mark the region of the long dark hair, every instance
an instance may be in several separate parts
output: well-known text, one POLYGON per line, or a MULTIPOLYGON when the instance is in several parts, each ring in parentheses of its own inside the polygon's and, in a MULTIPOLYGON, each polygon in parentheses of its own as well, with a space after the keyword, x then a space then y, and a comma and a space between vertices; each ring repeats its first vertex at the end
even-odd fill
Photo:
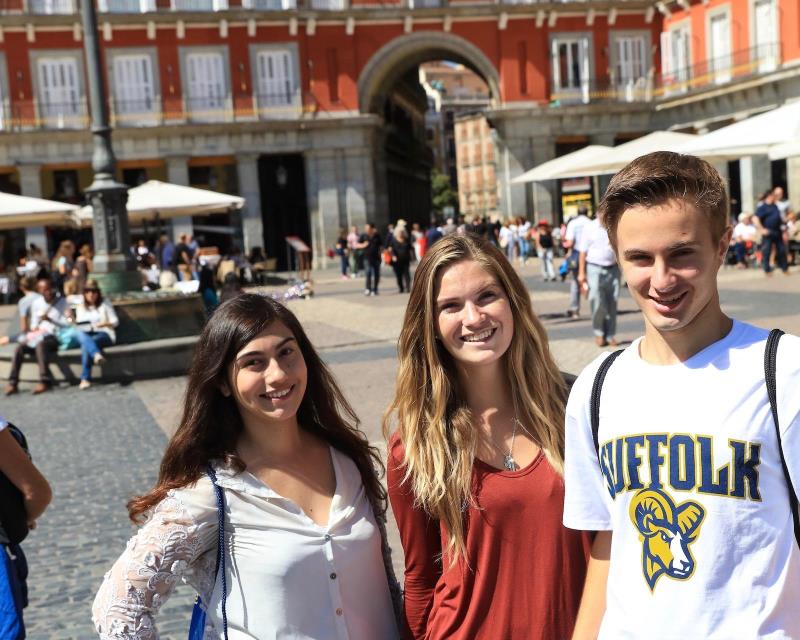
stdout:
POLYGON ((375 517, 383 519, 386 505, 386 493, 378 478, 384 469, 377 451, 358 428, 358 418, 338 386, 332 374, 320 358, 294 314, 280 303, 268 297, 256 294, 240 294, 220 306, 211 317, 199 338, 188 376, 182 419, 164 454, 157 483, 149 493, 132 498, 127 505, 130 518, 135 522, 141 521, 145 513, 166 497, 168 491, 189 485, 201 478, 210 460, 219 460, 241 473, 246 467, 235 450, 244 428, 235 400, 222 394, 221 387, 226 381, 228 367, 240 350, 259 335, 274 321, 280 321, 293 333, 306 364, 308 374, 306 391, 297 413, 298 423, 304 428, 351 458, 359 470, 365 490, 372 504, 380 510, 375 517))

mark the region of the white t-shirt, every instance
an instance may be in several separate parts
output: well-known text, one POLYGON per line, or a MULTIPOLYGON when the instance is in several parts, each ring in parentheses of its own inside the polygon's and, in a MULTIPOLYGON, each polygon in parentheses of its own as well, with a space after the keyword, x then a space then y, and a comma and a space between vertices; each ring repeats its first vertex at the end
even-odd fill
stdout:
POLYGON ((565 235, 565 240, 573 243, 572 246, 575 247, 580 240, 583 230, 592 220, 585 215, 576 215, 567 224, 565 235))
POLYGON ((595 218, 584 228, 579 239, 576 243, 576 249, 582 253, 586 252, 586 259, 587 263, 605 267, 609 267, 616 264, 616 257, 610 242, 607 231, 600 223, 599 219, 595 218))
POLYGON ((52 302, 47 302, 44 297, 41 296, 32 302, 30 309, 30 330, 40 329, 54 335, 57 329, 68 324, 67 314, 68 303, 65 297, 58 297, 52 302))
POLYGON ((757 237, 758 231, 754 224, 747 224, 740 222, 735 226, 733 234, 734 240, 743 241, 752 241, 757 237))
MULTIPOLYGON (((601 472, 591 435, 589 398, 595 374, 606 353, 583 370, 572 390, 567 407, 564 525, 577 530, 613 530, 606 610, 598 637, 608 640, 643 638, 658 640, 800 638, 800 550, 794 536, 787 486, 779 457, 778 444, 764 380, 763 363, 767 331, 735 321, 729 334, 684 362, 668 366, 650 365, 640 358, 638 339, 623 353, 608 371, 601 395, 599 440, 605 471, 601 472)), ((777 360, 777 393, 784 454, 796 489, 800 482, 800 338, 786 334, 781 340, 777 360)))

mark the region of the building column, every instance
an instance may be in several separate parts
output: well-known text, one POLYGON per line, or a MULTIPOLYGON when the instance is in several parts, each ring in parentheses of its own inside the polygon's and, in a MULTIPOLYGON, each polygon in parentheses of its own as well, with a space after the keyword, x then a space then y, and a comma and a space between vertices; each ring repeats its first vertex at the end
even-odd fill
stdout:
MULTIPOLYGON (((21 195, 36 198, 42 198, 41 169, 41 165, 37 164, 19 164, 17 168, 20 184, 21 195)), ((36 227, 26 227, 25 232, 26 249, 33 243, 43 250, 45 255, 49 255, 48 241, 45 226, 38 226, 36 227)))
MULTIPOLYGON (((604 196, 607 189, 614 174, 602 174, 591 178, 594 194, 594 185, 596 180, 597 187, 595 209, 599 207, 600 202, 604 196)), ((592 135, 590 144, 595 145, 602 145, 611 147, 615 146, 616 134, 612 133, 602 133, 592 135)))
MULTIPOLYGON (((170 183, 183 186, 190 186, 189 181, 188 158, 185 156, 170 156, 166 158, 167 170, 167 178, 170 183)), ((193 236, 193 225, 191 216, 182 216, 173 218, 171 222, 173 241, 176 242, 181 235, 193 236)))
MULTIPOLYGON (((556 216, 558 209, 556 201, 557 195, 557 185, 555 179, 550 181, 529 183, 529 187, 532 195, 533 209, 532 213, 534 218, 549 220, 554 227, 557 221, 556 216)), ((532 153, 532 168, 555 158, 555 139, 550 136, 539 136, 532 139, 531 143, 532 153)))
POLYGON ((255 246, 264 247, 264 235, 259 175, 258 170, 258 154, 240 153, 236 155, 239 195, 245 199, 245 206, 241 213, 241 217, 244 243, 243 251, 247 253, 255 246))
POLYGON ((794 157, 789 157, 786 159, 787 165, 787 190, 790 201, 793 200, 793 208, 796 212, 800 206, 800 157, 796 156, 794 157))
POLYGON ((307 183, 313 261, 316 268, 326 268, 328 261, 327 248, 335 243, 337 232, 341 222, 339 204, 339 178, 337 166, 337 155, 335 150, 327 149, 305 154, 305 171, 307 183))
POLYGON ((754 213, 759 198, 762 193, 771 187, 771 168, 769 159, 765 156, 752 156, 740 158, 740 177, 742 208, 742 212, 747 212, 754 213))

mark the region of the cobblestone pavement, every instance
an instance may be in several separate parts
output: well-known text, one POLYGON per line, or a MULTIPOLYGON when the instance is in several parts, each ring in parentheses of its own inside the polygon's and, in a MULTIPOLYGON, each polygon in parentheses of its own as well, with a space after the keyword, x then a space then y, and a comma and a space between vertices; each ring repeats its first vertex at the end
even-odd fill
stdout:
MULTIPOLYGON (((103 574, 123 549, 133 529, 126 517, 124 505, 128 497, 151 486, 167 436, 178 423, 184 378, 136 382, 132 386, 97 385, 87 392, 66 389, 34 398, 26 394, 4 400, 2 413, 25 429, 38 465, 54 484, 55 500, 25 545, 31 566, 31 605, 26 614, 31 638, 94 638, 89 617, 90 605, 103 574)), ((396 367, 395 346, 408 296, 397 294, 393 279, 385 269, 381 292, 377 298, 364 298, 361 280, 340 281, 332 270, 319 275, 314 299, 290 303, 360 415, 363 428, 372 442, 383 448, 380 420, 392 392, 396 367)), ((721 300, 726 311, 739 319, 800 334, 800 276, 766 278, 759 272, 724 270, 720 278, 721 300)), ((542 282, 535 262, 520 270, 532 293, 533 305, 548 330, 554 355, 563 370, 576 373, 601 351, 592 342, 585 300, 582 320, 566 320, 567 284, 542 282)), ((190 588, 181 586, 159 615, 162 638, 185 638, 193 595, 190 588)), ((618 339, 628 341, 642 333, 642 321, 625 290, 620 302, 618 339)), ((393 525, 390 529, 398 575, 402 575, 402 556, 393 525)), ((9 316, 9 308, 0 308, 0 321, 9 316)))

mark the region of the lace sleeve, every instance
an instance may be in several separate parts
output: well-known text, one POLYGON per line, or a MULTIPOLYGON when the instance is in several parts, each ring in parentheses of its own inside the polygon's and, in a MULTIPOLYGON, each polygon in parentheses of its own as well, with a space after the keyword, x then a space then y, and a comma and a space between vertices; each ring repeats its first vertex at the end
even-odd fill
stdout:
POLYGON ((179 579, 187 579, 203 596, 213 588, 213 579, 217 525, 216 507, 210 482, 204 478, 194 487, 170 492, 166 498, 155 507, 147 522, 129 542, 124 552, 106 575, 93 604, 92 615, 95 628, 102 640, 158 640, 155 618, 160 608, 169 597, 179 579))

